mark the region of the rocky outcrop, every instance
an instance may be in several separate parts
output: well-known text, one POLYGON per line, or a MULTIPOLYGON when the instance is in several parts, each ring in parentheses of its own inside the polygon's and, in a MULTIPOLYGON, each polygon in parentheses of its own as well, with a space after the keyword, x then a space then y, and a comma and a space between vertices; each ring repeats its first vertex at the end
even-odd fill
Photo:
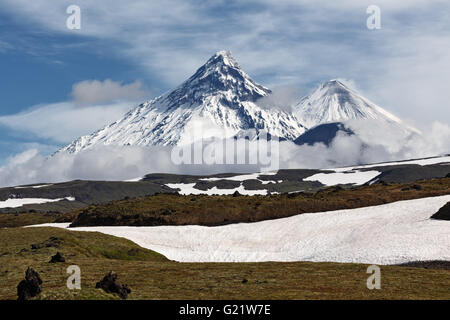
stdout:
POLYGON ((122 299, 126 299, 128 295, 132 292, 131 291, 126 284, 122 285, 117 280, 117 273, 110 271, 101 281, 96 283, 96 288, 100 288, 104 290, 105 292, 110 293, 115 293, 119 295, 122 299))
POLYGON ((450 202, 449 202, 441 208, 432 216, 431 215, 431 219, 442 220, 450 220, 450 202))
POLYGON ((28 268, 25 275, 25 279, 21 281, 17 287, 18 300, 27 300, 39 294, 42 290, 42 281, 39 275, 36 271, 31 268, 28 268))
POLYGON ((65 262, 65 259, 60 252, 58 252, 53 256, 52 256, 50 261, 48 262, 51 263, 65 262))

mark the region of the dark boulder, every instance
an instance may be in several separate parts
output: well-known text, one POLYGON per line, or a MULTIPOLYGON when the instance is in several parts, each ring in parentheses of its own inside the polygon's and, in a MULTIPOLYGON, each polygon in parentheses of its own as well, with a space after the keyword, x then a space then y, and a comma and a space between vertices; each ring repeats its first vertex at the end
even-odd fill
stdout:
POLYGON ((96 283, 96 288, 100 288, 104 290, 105 292, 110 293, 115 293, 119 295, 122 299, 126 299, 128 295, 131 291, 126 284, 122 285, 117 281, 117 275, 114 271, 110 271, 101 281, 96 283))
POLYGON ((431 219, 442 220, 450 220, 450 202, 449 202, 441 208, 432 216, 431 215, 431 219))
POLYGON ((51 263, 65 262, 65 258, 62 256, 60 252, 58 252, 53 256, 52 256, 50 261, 48 262, 51 263))
POLYGON ((232 195, 232 197, 237 197, 241 195, 238 191, 235 191, 232 195))
POLYGON ((28 268, 25 275, 25 280, 22 280, 17 287, 18 300, 26 300, 31 298, 39 294, 42 290, 42 281, 39 275, 36 271, 31 268, 28 268))
POLYGON ((45 247, 50 248, 50 247, 59 248, 59 247, 61 243, 61 239, 60 239, 56 237, 50 237, 49 239, 41 243, 32 244, 31 246, 32 250, 37 250, 45 247))

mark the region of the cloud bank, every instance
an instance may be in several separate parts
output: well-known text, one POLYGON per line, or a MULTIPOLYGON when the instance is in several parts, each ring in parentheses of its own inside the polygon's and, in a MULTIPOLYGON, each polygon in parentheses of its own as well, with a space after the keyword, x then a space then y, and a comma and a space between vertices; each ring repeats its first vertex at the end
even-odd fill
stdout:
MULTIPOLYGON (((106 146, 95 149, 87 150, 74 155, 60 153, 48 158, 42 155, 36 149, 31 149, 9 159, 6 165, 0 167, 0 186, 8 186, 33 183, 58 182, 79 179, 104 180, 125 180, 140 177, 149 173, 158 172, 192 174, 208 174, 228 172, 256 172, 260 167, 253 165, 191 165, 187 164, 177 165, 171 160, 171 147, 130 147, 106 146)), ((388 129, 374 123, 364 125, 350 124, 357 135, 351 136, 344 134, 339 134, 328 147, 320 143, 310 146, 299 146, 287 141, 281 142, 279 156, 280 168, 292 169, 305 168, 328 168, 432 156, 450 153, 450 129, 448 125, 436 122, 421 134, 403 135, 398 133, 395 129, 390 129, 392 134, 386 138, 386 133, 388 129)))
POLYGON ((272 93, 269 95, 261 98, 256 101, 257 105, 265 109, 273 109, 273 108, 289 112, 291 112, 293 105, 299 101, 300 97, 299 90, 295 88, 291 87, 277 87, 272 89, 272 93))
POLYGON ((96 131, 101 127, 119 119, 134 105, 130 102, 124 102, 105 105, 92 105, 81 108, 74 102, 62 102, 53 104, 41 105, 37 105, 17 114, 0 116, 0 125, 6 127, 12 131, 24 135, 28 135, 33 138, 49 140, 54 143, 68 143, 78 137, 87 133, 96 131))
MULTIPOLYGON (((200 3, 194 0, 179 0, 159 1, 133 0, 126 3, 118 0, 102 1, 78 0, 82 15, 82 28, 76 32, 77 39, 100 39, 102 44, 109 44, 105 51, 136 64, 139 70, 146 70, 150 78, 168 89, 178 84, 189 76, 217 50, 230 49, 244 69, 258 81, 267 86, 292 86, 309 90, 320 82, 339 77, 354 80, 369 99, 404 118, 409 117, 417 122, 428 123, 437 119, 449 119, 450 92, 446 87, 450 80, 450 31, 448 24, 449 1, 407 0, 402 1, 380 0, 376 2, 363 0, 328 1, 292 0, 209 1, 200 3), (366 26, 367 6, 377 4, 381 10, 381 30, 368 30, 366 26)), ((42 0, 3 0, 0 7, 17 20, 51 33, 74 37, 74 32, 66 28, 66 8, 74 2, 67 0, 53 2, 42 0)), ((45 46, 40 52, 46 52, 49 48, 45 46)))

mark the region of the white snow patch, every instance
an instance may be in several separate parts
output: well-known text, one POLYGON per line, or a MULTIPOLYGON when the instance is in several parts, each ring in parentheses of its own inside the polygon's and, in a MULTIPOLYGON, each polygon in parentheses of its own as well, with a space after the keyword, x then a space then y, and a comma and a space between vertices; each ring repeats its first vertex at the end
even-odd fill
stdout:
POLYGON ((61 200, 75 201, 75 197, 67 197, 63 198, 54 199, 36 198, 16 198, 8 199, 4 201, 0 201, 0 208, 14 208, 29 204, 41 204, 45 203, 63 201, 61 200))
MULTIPOLYGON (((250 223, 244 223, 215 227, 191 226, 129 227, 92 227, 70 228, 79 231, 96 231, 115 236, 127 238, 141 246, 158 252, 173 260, 187 262, 248 262, 271 261, 325 261, 379 264, 395 264, 421 260, 450 260, 450 222, 429 219, 437 210, 450 200, 450 195, 437 197, 403 201, 371 207, 299 215, 281 219, 250 223)), ((50 226, 66 228, 68 224, 47 224, 39 226, 50 226)))
POLYGON ((200 194, 213 195, 228 195, 232 194, 237 191, 241 194, 246 195, 266 195, 268 190, 246 190, 242 183, 239 187, 231 189, 219 189, 216 187, 206 190, 202 190, 194 188, 196 183, 170 183, 165 185, 169 187, 169 188, 180 189, 179 193, 183 195, 196 195, 200 194))
POLYGON ((244 182, 242 181, 249 180, 260 180, 258 179, 260 175, 276 175, 278 171, 272 171, 268 172, 263 172, 248 174, 239 175, 230 177, 221 177, 203 178, 198 180, 207 181, 217 181, 222 180, 239 181, 244 182))
MULTIPOLYGON (((218 181, 222 180, 239 181, 244 182, 242 181, 249 180, 256 180, 260 181, 263 185, 271 183, 275 184, 277 183, 281 183, 284 181, 282 180, 277 180, 279 181, 272 180, 268 181, 259 179, 259 176, 263 175, 267 176, 272 175, 276 175, 278 171, 272 171, 268 172, 261 172, 257 173, 240 175, 229 177, 220 177, 202 178, 198 180, 205 181, 218 181)), ((244 190, 242 191, 246 192, 249 190, 244 190)), ((235 190, 236 191, 242 192, 236 189, 235 190)), ((265 194, 268 192, 264 193, 265 194)))
POLYGON ((17 189, 21 189, 34 188, 34 189, 46 187, 54 185, 52 184, 42 184, 44 185, 28 186, 19 186, 14 188, 17 189))
POLYGON ((144 177, 139 177, 131 179, 127 180, 122 181, 124 182, 137 182, 141 181, 144 177))
POLYGON ((303 181, 317 181, 327 186, 331 186, 341 184, 350 184, 361 185, 373 179, 382 173, 378 171, 354 171, 352 172, 346 172, 324 173, 319 173, 303 179, 303 181))

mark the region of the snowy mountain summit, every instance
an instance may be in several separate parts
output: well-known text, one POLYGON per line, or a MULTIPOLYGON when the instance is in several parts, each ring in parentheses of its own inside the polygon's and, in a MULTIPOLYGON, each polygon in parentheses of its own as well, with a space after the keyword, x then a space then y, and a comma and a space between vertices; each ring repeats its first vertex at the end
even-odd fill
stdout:
POLYGON ((357 93, 339 80, 331 80, 322 84, 309 95, 301 99, 299 103, 293 106, 291 112, 274 107, 264 107, 257 101, 271 94, 270 90, 252 80, 241 68, 229 51, 220 51, 215 54, 188 79, 176 88, 152 100, 143 103, 131 110, 121 119, 90 135, 81 137, 59 151, 72 153, 102 145, 137 146, 160 145, 164 146, 189 144, 200 139, 218 138, 225 139, 236 137, 252 139, 264 133, 284 139, 293 141, 307 130, 321 124, 364 119, 377 120, 409 132, 410 128, 402 124, 401 120, 357 93))
POLYGON ((192 143, 201 134, 202 138, 218 137, 223 138, 246 135, 245 133, 252 130, 256 132, 262 131, 281 138, 293 140, 306 130, 296 117, 289 113, 277 109, 269 110, 259 107, 255 102, 259 99, 270 94, 270 90, 256 83, 242 70, 229 51, 220 51, 213 56, 188 79, 177 88, 154 99, 143 103, 129 112, 121 119, 90 135, 81 137, 61 150, 73 153, 99 145, 176 145, 192 143))
POLYGON ((294 113, 306 127, 312 128, 320 124, 336 122, 344 122, 350 120, 372 119, 394 124, 402 125, 401 120, 387 111, 365 98, 339 80, 335 79, 322 84, 306 97, 302 98, 298 104, 294 108, 294 113))

